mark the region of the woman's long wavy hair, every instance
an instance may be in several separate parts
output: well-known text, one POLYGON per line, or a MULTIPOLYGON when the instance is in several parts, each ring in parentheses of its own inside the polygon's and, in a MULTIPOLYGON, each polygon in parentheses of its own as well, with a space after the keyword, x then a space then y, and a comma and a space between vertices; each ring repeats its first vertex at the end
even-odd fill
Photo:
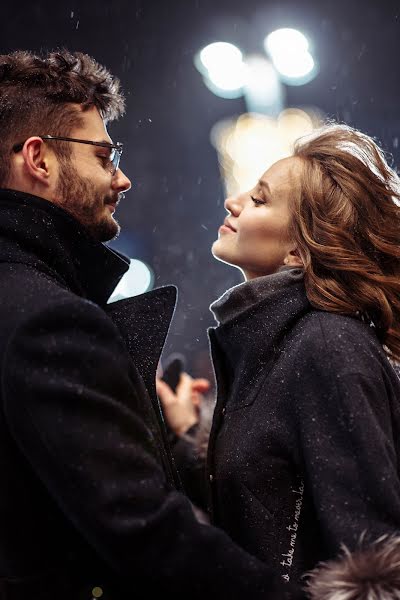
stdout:
POLYGON ((356 315, 372 324, 389 357, 400 362, 400 179, 388 163, 382 150, 370 137, 345 125, 330 124, 315 132, 311 137, 298 140, 293 154, 302 160, 300 191, 292 197, 291 235, 296 243, 305 268, 305 283, 307 295, 312 305, 318 309, 349 315, 356 315))

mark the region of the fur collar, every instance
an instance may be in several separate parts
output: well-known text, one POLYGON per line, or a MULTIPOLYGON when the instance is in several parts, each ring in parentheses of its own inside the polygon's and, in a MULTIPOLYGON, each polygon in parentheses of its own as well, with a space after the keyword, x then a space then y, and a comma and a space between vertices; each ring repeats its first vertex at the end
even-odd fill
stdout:
POLYGON ((400 536, 383 536, 374 543, 368 546, 364 545, 361 539, 359 548, 351 553, 347 548, 343 547, 340 558, 318 565, 307 577, 307 585, 306 590, 311 600, 400 600, 400 536))

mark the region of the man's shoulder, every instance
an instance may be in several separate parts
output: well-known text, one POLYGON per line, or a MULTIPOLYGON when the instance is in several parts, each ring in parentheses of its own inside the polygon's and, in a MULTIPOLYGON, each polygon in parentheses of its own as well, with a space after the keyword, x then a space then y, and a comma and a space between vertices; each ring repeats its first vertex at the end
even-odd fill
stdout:
POLYGON ((42 300, 47 301, 51 301, 53 297, 63 294, 75 296, 65 283, 61 279, 47 271, 24 263, 2 262, 0 265, 0 276, 3 284, 0 292, 1 296, 14 298, 15 302, 26 300, 27 302, 35 298, 35 305, 42 300))
POLYGON ((0 263, 0 278, 2 282, 0 293, 0 320, 14 322, 14 327, 21 321, 25 321, 34 315, 54 312, 58 308, 67 307, 76 311, 85 310, 89 307, 96 312, 102 314, 103 312, 98 306, 75 293, 60 279, 44 271, 22 263, 0 263))

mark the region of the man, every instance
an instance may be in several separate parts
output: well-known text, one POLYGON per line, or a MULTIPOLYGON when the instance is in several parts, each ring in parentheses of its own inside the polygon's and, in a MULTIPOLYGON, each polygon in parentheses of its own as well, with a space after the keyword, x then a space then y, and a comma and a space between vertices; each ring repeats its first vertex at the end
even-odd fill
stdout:
POLYGON ((105 125, 122 114, 124 105, 118 82, 89 56, 64 51, 41 58, 25 51, 0 56, 0 356, 1 372, 0 437, 0 467, 2 490, 0 497, 0 597, 4 600, 77 600, 134 598, 144 584, 147 595, 162 593, 164 598, 290 598, 302 595, 282 583, 264 565, 239 548, 223 532, 198 522, 186 497, 177 490, 179 483, 165 443, 163 424, 155 389, 155 372, 175 303, 175 288, 168 287, 152 291, 145 296, 107 305, 107 299, 127 267, 127 261, 101 243, 114 237, 120 230, 113 213, 131 183, 119 168, 122 146, 112 142, 105 125))

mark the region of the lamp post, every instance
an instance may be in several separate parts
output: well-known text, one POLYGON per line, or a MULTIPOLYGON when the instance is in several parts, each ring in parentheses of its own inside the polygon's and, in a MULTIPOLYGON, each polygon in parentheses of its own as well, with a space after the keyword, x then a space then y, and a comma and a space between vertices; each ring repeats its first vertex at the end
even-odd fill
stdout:
POLYGON ((319 116, 315 111, 294 108, 285 110, 285 85, 303 85, 315 77, 318 71, 316 62, 311 54, 309 41, 300 31, 284 28, 271 33, 264 40, 265 55, 261 54, 243 55, 242 51, 232 44, 224 42, 215 42, 202 49, 195 57, 195 65, 203 77, 204 84, 215 94, 226 99, 243 97, 246 105, 246 113, 216 123, 211 132, 211 141, 217 151, 221 170, 227 194, 230 195, 252 186, 261 172, 278 159, 290 155, 295 139, 310 132, 321 123, 319 116))

